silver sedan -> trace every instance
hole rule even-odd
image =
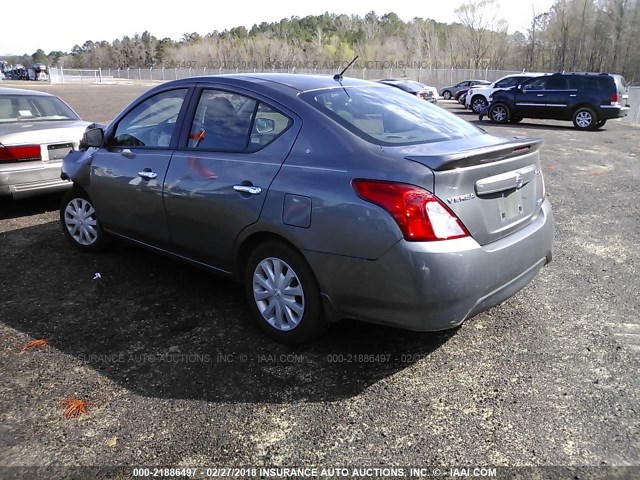
[[[56,96],[42,92],[10,88],[0,88],[0,196],[11,196],[15,199],[70,188],[70,184],[60,179],[61,161],[69,151],[78,149],[80,140],[89,122],[84,122],[69,106]]]

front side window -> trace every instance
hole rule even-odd
[[[132,109],[118,124],[111,144],[114,146],[131,147],[168,147],[175,129],[177,119],[188,89],[179,89],[160,93],[149,98]]]
[[[326,115],[365,140],[378,145],[398,146],[443,141],[480,135],[484,133],[471,124],[444,110],[427,102],[398,90],[379,85],[374,86],[331,88],[307,92],[301,95],[303,99]]]
[[[549,77],[545,76],[541,77],[537,77],[523,84],[522,88],[526,91],[531,90],[545,90],[548,82]]]

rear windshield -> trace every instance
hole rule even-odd
[[[394,85],[403,90],[407,92],[409,92],[413,93],[418,92],[424,89],[420,84],[412,82],[399,82],[390,85]]]
[[[374,144],[395,146],[444,141],[485,134],[481,130],[441,108],[414,96],[410,96],[398,89],[382,85],[372,85],[363,87],[341,87],[310,91],[302,94],[302,98],[326,115],[339,123],[360,137]]]
[[[78,120],[79,118],[66,104],[56,97],[29,95],[0,95],[0,123],[11,123],[22,122],[72,120]]]

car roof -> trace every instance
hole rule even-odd
[[[47,96],[54,96],[54,95],[44,92],[32,90],[24,89],[12,88],[4,87],[0,87],[0,95],[12,95]]]
[[[536,72],[521,72],[519,73],[514,73],[505,75],[496,80],[493,83],[500,81],[504,79],[515,77],[532,77],[530,78],[537,77],[546,75],[550,75],[548,73]]]
[[[304,92],[321,89],[338,87],[369,86],[376,83],[369,81],[344,76],[340,81],[335,80],[332,75],[317,75],[297,74],[275,73],[246,73],[244,74],[229,74],[195,77],[174,81],[174,85],[196,81],[200,83],[216,83],[217,80],[227,80],[257,84],[266,84],[281,91],[296,95]]]

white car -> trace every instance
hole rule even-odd
[[[513,87],[531,78],[543,75],[543,73],[537,73],[527,72],[529,73],[512,74],[504,76],[487,86],[474,86],[467,92],[464,104],[465,108],[471,108],[475,113],[479,114],[482,110],[488,106],[489,102],[489,98],[492,93],[499,89],[503,89]]]
[[[78,150],[81,138],[90,122],[83,121],[69,106],[56,96],[47,93],[22,89],[0,88],[0,196],[10,196],[16,199],[34,195],[72,188],[71,182],[60,179],[62,160],[70,150]]]

